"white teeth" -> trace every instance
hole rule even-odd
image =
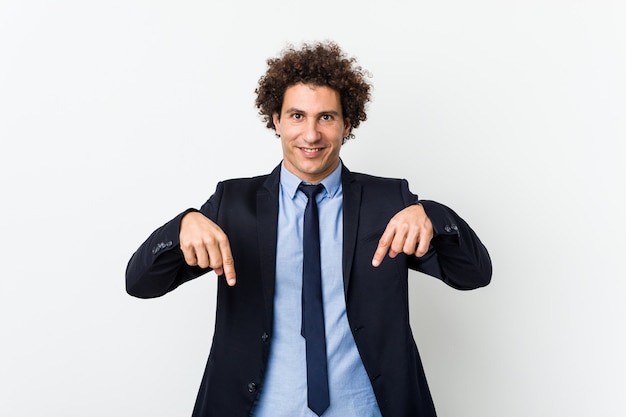
[[[315,152],[320,150],[323,148],[302,148],[304,151],[309,152]]]

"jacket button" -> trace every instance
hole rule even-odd
[[[268,333],[263,333],[262,337],[261,335],[261,339],[263,342],[267,342],[268,341],[270,337]]]
[[[449,233],[450,231],[451,233],[452,228],[448,225],[447,224],[444,228],[445,231]]]
[[[250,393],[255,393],[257,390],[257,386],[254,382],[250,382],[247,386],[249,394]]]

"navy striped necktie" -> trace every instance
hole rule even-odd
[[[302,324],[301,333],[306,341],[307,385],[308,407],[320,417],[329,406],[329,396],[327,362],[321,280],[320,247],[318,210],[315,196],[324,189],[322,183],[315,185],[300,184],[299,188],[308,198],[304,216],[303,245],[303,276],[302,299]]]

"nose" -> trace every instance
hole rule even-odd
[[[304,134],[303,136],[305,141],[309,143],[313,143],[318,141],[321,137],[318,121],[314,118],[311,118],[306,122]]]

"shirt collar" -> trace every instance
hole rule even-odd
[[[280,181],[281,186],[290,198],[293,199],[298,191],[298,187],[303,181],[284,167],[284,160],[281,164]],[[326,197],[333,198],[339,191],[341,187],[341,180],[342,162],[340,161],[336,169],[321,181],[326,191]]]

